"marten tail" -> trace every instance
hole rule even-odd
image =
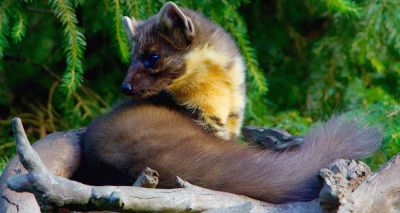
[[[382,136],[378,128],[363,125],[362,122],[355,118],[351,120],[343,116],[338,116],[332,118],[324,124],[317,125],[312,128],[306,136],[304,144],[301,149],[310,152],[317,150],[317,153],[323,156],[330,155],[330,159],[343,158],[360,158],[370,154],[378,149],[382,140]]]
[[[84,150],[88,161],[105,163],[129,174],[138,174],[147,166],[158,171],[160,175],[159,187],[173,187],[176,175],[191,183],[207,188],[244,195],[272,203],[280,203],[292,201],[307,201],[318,197],[320,188],[317,176],[320,169],[341,158],[358,158],[366,156],[376,150],[379,146],[382,138],[378,129],[364,126],[357,120],[349,120],[342,116],[332,118],[326,123],[317,125],[311,129],[305,138],[305,142],[298,149],[282,152],[274,152],[246,146],[217,139],[207,134],[189,118],[181,114],[163,107],[149,106],[127,107],[116,110],[91,124],[83,137]]]
[[[272,154],[272,157],[266,157],[267,161],[264,169],[258,177],[264,177],[260,182],[259,189],[253,190],[265,190],[266,200],[277,203],[292,201],[305,201],[313,199],[317,197],[320,189],[316,176],[319,170],[328,165],[337,159],[355,159],[363,157],[370,154],[379,148],[382,138],[380,131],[376,128],[362,126],[356,119],[352,120],[347,119],[343,116],[332,118],[324,124],[319,124],[313,127],[306,136],[304,144],[297,151],[291,151],[280,154]],[[272,153],[266,153],[268,156]]]

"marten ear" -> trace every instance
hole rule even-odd
[[[135,28],[138,22],[133,18],[130,18],[126,16],[125,15],[122,19],[122,21],[124,28],[126,34],[129,40],[133,37],[135,32]]]
[[[182,12],[176,4],[172,2],[167,2],[160,10],[158,16],[157,25],[158,29],[162,31],[167,33],[172,36],[184,36],[186,40],[191,41],[194,35],[195,31],[193,23],[191,19]]]

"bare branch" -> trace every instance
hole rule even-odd
[[[60,176],[71,178],[74,173],[76,173],[81,161],[80,135],[84,133],[85,129],[83,127],[82,129],[51,133],[33,144],[32,146],[39,155],[46,168],[54,174]],[[40,207],[33,194],[26,192],[22,193],[13,191],[7,187],[7,179],[14,175],[20,175],[27,174],[27,172],[20,162],[19,157],[17,156],[9,162],[7,166],[4,170],[0,178],[0,212],[22,212],[27,213],[40,212]]]
[[[30,149],[30,144],[28,139],[26,135],[20,118],[14,118],[12,121],[12,128],[15,136],[17,151],[19,157],[21,162],[23,163],[25,168],[29,170],[35,170],[39,172],[45,172],[46,168],[43,163],[42,163],[38,154],[31,148]],[[22,156],[21,153],[26,153]]]
[[[376,173],[367,178],[367,180],[363,183],[352,193],[354,212],[398,212],[400,209],[400,154],[391,159],[389,162]],[[345,211],[338,211],[343,213]]]
[[[323,180],[324,186],[321,191],[319,195],[320,205],[325,209],[331,211],[335,211],[339,209],[353,209],[353,201],[351,193],[356,188],[371,174],[371,170],[365,163],[360,161],[339,159],[332,164],[327,168],[322,168],[319,175]]]

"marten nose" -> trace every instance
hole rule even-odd
[[[126,93],[131,93],[133,89],[131,84],[130,83],[126,83],[126,82],[122,84],[121,87],[122,91]]]

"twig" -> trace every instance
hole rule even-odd
[[[136,180],[133,185],[133,186],[149,188],[155,188],[157,185],[159,180],[159,176],[158,172],[148,167],[146,167],[142,172],[141,174]]]

